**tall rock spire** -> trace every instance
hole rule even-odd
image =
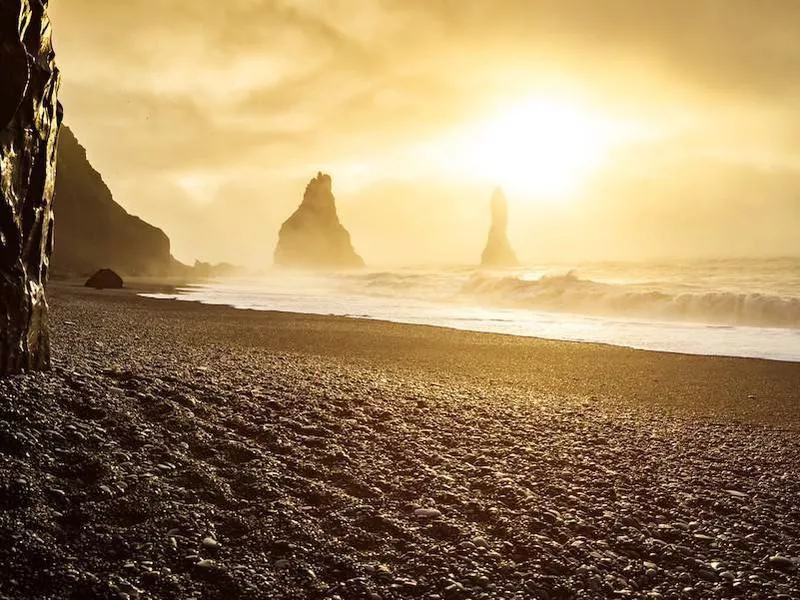
[[[487,244],[482,255],[481,265],[485,267],[516,267],[519,263],[507,237],[508,217],[508,207],[506,198],[501,189],[497,188],[494,192],[491,201],[491,224]]]

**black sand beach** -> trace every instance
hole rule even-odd
[[[536,340],[340,318],[254,312],[139,298],[129,292],[98,292],[53,283],[49,289],[55,358],[53,372],[0,380],[0,598],[327,598],[530,599],[607,598],[800,598],[800,364],[663,354],[594,345]]]

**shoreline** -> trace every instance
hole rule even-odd
[[[237,307],[227,304],[217,304],[205,303],[194,300],[183,300],[176,298],[156,298],[144,295],[152,292],[140,290],[136,291],[131,290],[132,294],[146,299],[167,302],[178,302],[198,304],[202,306],[225,308],[237,311],[244,311],[276,315],[290,315],[296,317],[318,317],[328,319],[343,319],[359,321],[369,321],[387,325],[398,325],[412,327],[429,328],[491,336],[500,336],[515,339],[527,339],[568,344],[577,344],[595,346],[602,348],[619,348],[641,352],[688,357],[700,357],[772,362],[793,365],[800,365],[800,359],[794,360],[754,356],[707,354],[665,350],[658,350],[606,342],[549,338],[536,335],[528,335],[470,329],[451,326],[425,323],[418,323],[365,316],[310,313],[287,310],[261,309],[246,307]],[[689,323],[693,325],[705,325],[701,323]]]
[[[496,336],[518,340],[532,340],[536,342],[549,342],[561,344],[594,346],[600,348],[617,349],[671,356],[750,361],[758,361],[800,366],[800,361],[764,357],[706,354],[641,348],[604,342],[550,338],[533,335],[524,335],[502,332],[484,331],[424,323],[416,323],[364,316],[311,313],[288,310],[262,309],[246,307],[236,307],[229,304],[214,304],[176,298],[155,298],[148,295],[161,293],[178,295],[180,287],[203,284],[203,281],[183,281],[179,283],[166,283],[156,279],[150,284],[139,284],[143,287],[126,286],[118,290],[104,289],[100,290],[88,289],[78,282],[62,281],[55,282],[56,294],[65,290],[78,291],[82,289],[89,293],[125,296],[150,301],[193,305],[215,309],[271,316],[286,316],[298,318],[314,318],[363,322],[372,322],[387,326],[397,326],[438,330],[484,336]],[[704,325],[701,323],[689,323],[693,325]]]
[[[199,296],[175,288],[155,291],[154,295],[163,294],[166,299],[265,312],[281,312],[299,315],[310,314],[376,321],[408,325],[419,325],[494,335],[509,335],[515,337],[595,344],[680,355],[761,359],[781,362],[800,363],[800,353],[795,349],[800,347],[800,330],[790,327],[765,327],[717,324],[694,321],[651,320],[564,312],[528,311],[515,308],[510,309],[515,314],[505,315],[506,308],[498,307],[487,309],[497,311],[494,318],[459,313],[457,318],[443,318],[435,316],[435,312],[422,317],[407,316],[402,310],[394,316],[387,314],[384,306],[363,306],[364,314],[357,310],[351,314],[331,313],[315,308],[316,312],[299,312],[295,307],[282,302],[280,296],[276,298],[278,308],[236,306],[232,303],[217,302],[207,303]],[[562,324],[547,337],[542,337],[542,328],[551,328],[551,318]],[[148,288],[136,293],[153,294]],[[576,329],[587,329],[580,335],[575,334]],[[520,319],[516,327],[510,325],[516,318]],[[658,336],[651,333],[653,326],[658,329]],[[465,307],[453,306],[457,312]],[[744,346],[745,350],[728,350]],[[214,289],[213,282],[206,282]],[[504,322],[501,327],[495,321]],[[545,318],[540,324],[538,318]],[[470,324],[459,325],[463,321]]]
[[[79,286],[60,290],[77,298],[85,297],[139,308],[145,311],[164,309],[168,314],[194,319],[213,319],[216,326],[209,334],[231,338],[231,333],[221,323],[235,323],[238,331],[246,332],[247,326],[276,328],[277,338],[262,335],[246,343],[272,351],[293,351],[347,358],[347,353],[358,359],[380,360],[382,367],[394,368],[394,362],[417,362],[422,370],[433,368],[441,372],[441,365],[431,364],[431,358],[462,373],[466,371],[453,356],[452,350],[464,351],[475,372],[499,363],[492,371],[513,386],[532,387],[535,391],[593,395],[611,395],[620,400],[656,393],[658,383],[669,382],[667,393],[658,404],[697,414],[721,414],[734,409],[739,417],[750,415],[800,428],[800,362],[750,357],[704,355],[641,349],[605,343],[563,340],[467,330],[423,324],[409,324],[377,319],[278,311],[266,311],[170,299],[155,299],[139,296],[151,287],[96,291]],[[286,330],[296,330],[301,324],[315,331],[327,331],[327,338],[335,337],[335,341],[315,339],[305,335],[298,339],[287,338]],[[679,393],[682,385],[697,394],[704,394],[707,402],[716,395],[716,406],[692,406],[696,401],[689,393]],[[379,336],[388,334],[403,343],[393,351],[378,341]],[[419,343],[429,356],[418,361],[410,341]],[[608,382],[609,375],[627,379],[626,385],[614,385]],[[629,379],[630,368],[637,370],[642,381],[630,388],[635,381]],[[544,374],[543,383],[536,386],[536,376]],[[574,373],[571,367],[577,362],[583,364]],[[487,359],[484,364],[479,364],[481,356]],[[533,366],[529,375],[523,371]]]

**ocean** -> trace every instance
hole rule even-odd
[[[765,358],[800,362],[800,258],[760,260],[721,260],[650,263],[597,262],[578,265],[536,265],[512,270],[488,271],[472,267],[371,269],[351,272],[317,273],[274,270],[258,277],[223,279],[182,287],[173,294],[145,294],[154,297],[232,306],[236,308],[344,316],[550,339],[603,343],[634,348],[692,354]]]

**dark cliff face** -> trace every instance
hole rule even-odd
[[[46,368],[49,364],[48,309],[44,291],[49,269],[48,259],[52,248],[52,201],[56,162],[56,150],[61,111],[58,101],[59,74],[54,62],[50,23],[46,13],[47,0],[0,0],[0,375],[31,369]]]
[[[282,226],[279,233],[279,240],[274,255],[275,265],[302,268],[355,268],[364,266],[363,260],[355,251],[351,242],[350,235],[340,222],[336,210],[335,199],[332,193],[332,183],[330,175],[318,173],[317,177],[311,180],[306,189],[301,205]]]
[[[80,275],[90,274],[100,268],[109,268],[127,275],[166,275],[172,270],[169,239],[163,231],[128,213],[114,201],[112,194],[100,175],[89,163],[85,151],[69,128],[64,126],[60,135],[54,205],[56,224],[52,268],[54,273]]]
[[[497,268],[517,266],[519,263],[507,237],[508,217],[508,210],[507,201],[502,190],[496,189],[491,200],[491,224],[487,244],[482,255],[481,265],[485,267],[492,267]]]

